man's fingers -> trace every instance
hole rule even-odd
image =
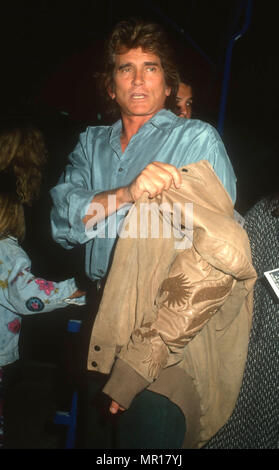
[[[145,167],[137,178],[133,181],[129,187],[129,191],[134,202],[146,191],[151,199],[152,198],[162,193],[163,190],[168,190],[172,184],[178,189],[181,184],[181,176],[177,168],[172,165],[156,161],[156,162],[151,163]]]
[[[112,414],[116,414],[118,412],[119,406],[116,402],[112,401],[109,409]]]
[[[112,399],[109,410],[112,414],[117,414],[119,410],[120,411],[125,411],[125,408],[123,407],[113,400]]]
[[[170,164],[155,161],[150,165],[155,165],[159,170],[160,168],[161,174],[160,172],[161,177],[166,177],[168,173],[171,177],[171,179],[169,179],[168,187],[164,189],[169,189],[172,183],[174,184],[177,189],[180,187],[181,183],[181,176],[179,172],[176,167]]]

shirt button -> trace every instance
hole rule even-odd
[[[118,171],[121,172],[123,171],[123,168],[120,167]]]
[[[94,361],[90,364],[94,367],[97,367],[97,363]]]
[[[94,348],[95,351],[100,351],[101,348],[99,347],[101,346],[95,345]]]

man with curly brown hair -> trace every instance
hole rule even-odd
[[[178,169],[184,165],[205,159],[209,161],[234,203],[236,198],[236,178],[224,146],[216,130],[210,125],[200,121],[181,119],[174,114],[179,80],[177,69],[173,61],[174,55],[164,31],[158,24],[133,19],[122,21],[115,26],[107,43],[102,83],[113,115],[120,118],[111,126],[88,127],[80,137],[79,142],[69,158],[69,162],[57,185],[51,192],[54,205],[51,218],[53,238],[67,250],[78,244],[85,244],[86,254],[86,273],[93,282],[92,287],[99,299],[110,266],[118,235],[118,230],[130,206],[134,204],[145,194],[152,199],[173,186],[178,189],[181,184],[181,175]],[[137,446],[172,447],[181,447],[185,430],[184,420],[175,409],[170,411],[178,425],[179,431],[167,433],[174,438],[163,443],[158,441],[141,443],[137,440]],[[161,425],[161,418],[155,419],[157,430],[161,428],[163,434],[176,423]],[[124,409],[121,405],[112,400],[109,410],[113,415]],[[166,415],[172,405],[170,401],[165,404]],[[155,393],[155,402],[161,397]],[[153,399],[154,394],[147,392]]]

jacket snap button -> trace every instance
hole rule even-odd
[[[101,346],[95,345],[94,348],[95,351],[100,351],[101,348],[99,347]]]
[[[97,367],[97,363],[94,361],[91,363],[93,367]]]

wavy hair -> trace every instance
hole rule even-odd
[[[179,77],[176,65],[174,61],[174,52],[171,47],[170,42],[164,30],[158,24],[135,18],[119,22],[115,27],[106,43],[104,55],[104,73],[100,75],[101,80],[100,83],[102,92],[107,102],[108,106],[107,112],[113,115],[113,117],[119,117],[120,110],[118,104],[108,96],[108,89],[113,89],[115,65],[115,55],[123,53],[129,50],[141,47],[145,51],[151,52],[160,58],[167,86],[171,88],[170,96],[166,97],[165,108],[175,111],[176,107],[176,97],[179,84]]]
[[[24,210],[23,206],[15,196],[11,194],[5,194],[0,192],[0,239],[1,239],[11,236],[17,238],[21,243],[24,239],[25,235],[25,225]]]
[[[8,126],[0,134],[0,236],[1,238],[11,235],[22,241],[25,234],[25,226],[23,204],[30,205],[38,197],[42,179],[42,170],[46,160],[47,154],[44,140],[41,131],[36,128],[29,126]]]

